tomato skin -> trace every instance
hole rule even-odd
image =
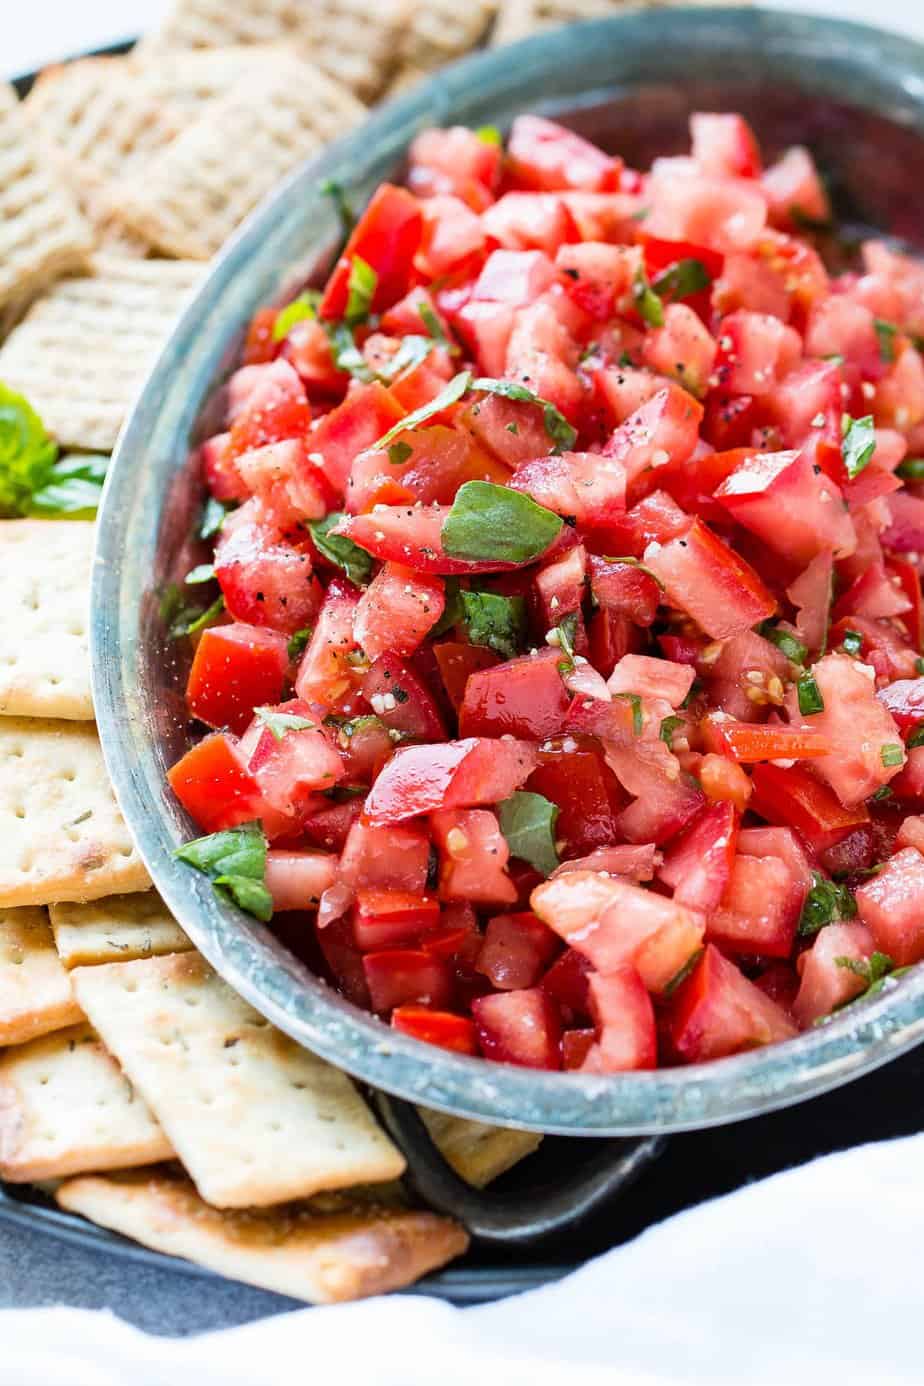
[[[321,604],[323,594],[313,570],[311,553],[307,547],[286,542],[257,524],[239,521],[230,531],[221,535],[215,553],[215,573],[222,590],[228,612],[236,621],[256,626],[269,627],[290,635],[311,623]]]
[[[419,201],[405,189],[385,183],[379,186],[353,230],[328,282],[318,308],[319,317],[329,320],[338,320],[344,317],[348,300],[350,269],[354,255],[360,257],[376,272],[377,280],[369,311],[380,312],[400,299],[410,289],[413,260],[420,244],[423,220]]]
[[[485,1056],[494,1060],[534,1068],[557,1069],[561,1067],[560,1041],[561,1025],[551,1001],[541,989],[533,988],[474,998],[471,1007],[481,1049]]]
[[[705,173],[712,175],[759,178],[762,170],[760,151],[755,134],[743,117],[736,114],[698,113],[691,114],[690,125],[693,159]]]
[[[391,827],[371,827],[357,820],[350,828],[340,857],[340,878],[355,890],[367,889],[399,891],[419,897],[425,895],[429,863],[429,843],[426,833],[417,825],[398,825]]]
[[[257,782],[250,773],[234,739],[222,733],[216,733],[207,737],[189,750],[167,773],[168,782],[175,795],[203,832],[210,833],[227,829],[260,817],[263,805]]]
[[[639,974],[634,967],[623,967],[604,976],[594,972],[589,977],[589,997],[591,1010],[597,1029],[597,1040],[588,1050],[579,1070],[586,1073],[608,1073],[652,1069],[657,1066],[657,1039],[654,1010],[651,999]]]
[[[335,492],[342,493],[347,484],[354,458],[360,453],[370,448],[403,417],[405,412],[390,390],[378,382],[351,388],[344,402],[325,415],[308,438],[309,450],[320,457],[323,470]]]
[[[434,653],[441,678],[447,695],[456,713],[460,712],[464,699],[465,691],[469,677],[478,671],[496,666],[501,662],[500,657],[485,646],[476,646],[454,641],[444,641],[434,646]]]
[[[399,891],[366,888],[357,891],[356,908],[353,917],[353,932],[357,947],[364,952],[393,948],[413,943],[421,935],[430,932],[439,926],[440,918],[439,903],[435,897]]]
[[[278,313],[276,309],[271,307],[257,310],[248,326],[243,353],[243,365],[264,364],[273,360],[278,351],[278,344],[274,341],[273,331]]]
[[[782,725],[737,723],[706,716],[701,725],[706,745],[717,752],[731,756],[739,765],[768,760],[813,758],[828,755],[832,744],[820,733],[809,728],[803,729]]]
[[[187,683],[186,698],[191,714],[213,728],[227,727],[238,736],[246,730],[256,706],[278,703],[289,668],[286,636],[259,627],[237,624],[207,628],[200,637]]]
[[[830,789],[800,767],[782,768],[771,763],[756,764],[752,776],[753,794],[751,805],[754,811],[771,823],[793,828],[815,851],[821,851],[839,842],[857,827],[869,822],[869,813],[862,804],[850,809],[844,808]]]
[[[510,170],[520,186],[540,191],[578,189],[594,192],[610,192],[618,189],[622,164],[620,159],[609,156],[575,133],[547,119],[531,115],[521,115],[515,119],[507,143],[507,158]]]
[[[410,1003],[405,1003],[393,1009],[390,1024],[399,1032],[457,1053],[476,1055],[478,1051],[476,1028],[473,1022],[465,1017],[450,1012]]]
[[[646,564],[662,582],[672,603],[689,613],[713,639],[723,639],[750,628],[772,615],[776,609],[776,600],[752,568],[696,518],[685,535],[671,540],[646,558]]]
[[[470,737],[440,745],[403,747],[399,749],[377,778],[364,807],[364,821],[371,826],[381,826],[442,809],[500,802],[522,784],[536,764],[536,751],[526,743],[509,740],[499,743],[485,737]]]
[[[772,548],[800,567],[806,567],[821,551],[830,550],[838,558],[849,556],[856,548],[857,540],[852,521],[844,508],[842,493],[833,481],[817,470],[805,453],[781,452],[773,454],[749,454],[718,488],[714,496],[739,523],[750,529]]]
[[[670,1046],[681,1062],[694,1063],[739,1052],[744,1049],[793,1037],[797,1030],[786,1012],[745,977],[734,963],[724,958],[715,945],[709,944],[694,971],[680,986],[668,1005],[666,1020]]]
[[[540,984],[570,1023],[575,1019],[590,1019],[589,977],[593,969],[589,959],[575,948],[566,947],[564,951],[543,976]]]
[[[789,870],[779,857],[742,856],[736,857],[721,905],[710,917],[705,936],[728,952],[782,958],[790,957],[799,917],[789,909]]]
[[[591,554],[588,559],[591,589],[596,602],[607,611],[625,616],[639,626],[649,626],[654,622],[660,600],[660,588],[652,576],[634,564],[608,560]]]
[[[558,667],[562,659],[560,651],[550,649],[535,656],[525,656],[488,668],[473,672],[468,679],[459,715],[460,735],[465,736],[503,736],[508,734],[524,739],[541,740],[563,730],[571,699],[564,685]]]

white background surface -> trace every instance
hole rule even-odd
[[[0,44],[0,75],[14,76],[68,55],[131,37],[151,28],[168,8],[169,0],[0,0],[0,18],[2,25]],[[924,38],[924,0],[764,0],[775,8],[827,14],[877,23],[881,26],[900,29]],[[238,0],[225,0],[232,7]]]

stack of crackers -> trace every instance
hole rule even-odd
[[[233,993],[196,952],[154,891],[113,799],[92,715],[87,636],[94,526],[87,521],[0,520],[4,600],[0,605],[0,1179],[40,1183],[65,1208],[159,1250],[182,1256],[236,1278],[313,1302],[336,1301],[404,1286],[467,1249],[467,1233],[451,1220],[410,1206],[400,1182],[406,1164],[348,1077],[285,1037]],[[616,0],[311,0],[177,0],[163,25],[125,57],[83,59],[43,72],[25,100],[0,83],[0,383],[26,396],[64,452],[109,452],[148,368],[210,258],[258,201],[289,171],[364,119],[367,105],[484,42],[505,42],[540,28],[623,8]],[[463,1178],[482,1186],[534,1149],[541,1138],[424,1112],[431,1135]]]

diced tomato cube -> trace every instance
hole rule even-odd
[[[623,967],[604,976],[597,973],[589,975],[589,994],[591,1010],[597,1029],[597,1038],[586,1054],[580,1071],[590,1073],[609,1073],[655,1068],[657,1063],[657,1041],[654,1011],[650,997],[642,979],[634,967]]]
[[[385,767],[373,786],[364,808],[364,818],[371,826],[381,826],[441,809],[501,802],[516,790],[537,765],[536,751],[525,742],[510,739],[498,742],[486,737],[470,737],[438,745],[401,747]]]
[[[432,1006],[438,1010],[451,1004],[453,991],[451,975],[445,963],[430,954],[418,950],[404,949],[388,949],[365,954],[362,963],[373,1011],[388,1012],[397,1007],[411,1003]]]
[[[806,453],[781,452],[772,454],[750,454],[718,488],[715,495],[736,521],[752,531],[772,549],[801,568],[807,566],[821,551],[830,551],[838,558],[850,555],[856,548],[856,534],[850,516],[844,508],[843,496],[837,485],[815,467]]]
[[[696,112],[691,115],[690,120],[693,159],[708,175],[755,178],[761,175],[761,160],[759,147],[755,134],[744,118],[737,114]]]
[[[438,927],[440,922],[439,903],[435,896],[417,895],[402,891],[365,888],[357,891],[356,908],[353,918],[353,931],[357,947],[364,952],[380,949],[389,949],[414,942],[421,935]]]
[[[659,879],[672,888],[675,901],[708,915],[717,908],[728,886],[733,867],[738,830],[738,816],[732,804],[724,801],[710,806],[672,843],[658,872]]]
[[[263,803],[256,780],[250,773],[234,738],[218,733],[207,737],[189,750],[167,773],[168,782],[175,795],[203,832],[210,833],[231,828],[260,817],[263,809]]]
[[[215,571],[229,614],[237,621],[271,628],[290,634],[311,624],[324,596],[313,569],[309,547],[286,542],[257,523],[247,523],[243,507],[239,514],[244,518],[221,534],[215,553]]]
[[[265,877],[265,883],[273,899],[274,912],[309,910],[316,907],[322,894],[334,883],[337,873],[337,858],[326,852],[271,849],[267,854]]]
[[[328,282],[318,310],[320,317],[331,320],[343,319],[347,308],[350,273],[354,257],[358,257],[371,267],[376,277],[369,311],[379,312],[393,304],[407,292],[411,284],[414,257],[420,245],[423,223],[421,208],[417,199],[405,189],[385,183],[378,187],[353,230]]]
[[[864,964],[875,949],[874,937],[864,923],[856,921],[847,923],[831,923],[820,930],[810,947],[799,959],[801,978],[799,989],[792,1006],[792,1013],[802,1028],[808,1028],[816,1021],[861,993],[868,986],[862,975],[862,968],[852,969],[847,963]]]
[[[871,931],[878,949],[888,954],[896,965],[904,966],[924,959],[924,856],[913,847],[906,847],[895,854],[878,873],[865,882],[855,893],[860,917]]]
[[[666,1018],[671,1047],[682,1062],[693,1063],[725,1056],[758,1046],[790,1038],[796,1034],[796,1028],[786,1012],[743,975],[735,963],[723,957],[718,948],[710,944],[695,969],[671,998]]]
[[[389,730],[399,732],[402,738],[426,741],[440,741],[446,739],[446,729],[438,706],[429,688],[410,665],[393,653],[387,652],[378,657],[363,678],[362,691],[379,718]]]
[[[312,635],[301,661],[296,679],[296,693],[308,703],[332,704],[350,687],[352,675],[349,657],[359,649],[353,630],[354,620],[360,597],[356,588],[346,580],[335,579],[329,585]]]
[[[481,1048],[486,1056],[498,1061],[534,1068],[557,1069],[561,1067],[560,1043],[561,1035],[560,1021],[550,1000],[542,989],[534,988],[474,998],[472,1012]]]
[[[434,839],[440,850],[440,897],[445,900],[466,901],[488,905],[513,904],[517,898],[517,888],[505,870],[510,851],[500,831],[496,815],[488,810],[444,810],[430,816]]]
[[[545,118],[532,115],[520,115],[514,121],[507,144],[507,158],[511,172],[521,186],[539,191],[553,191],[563,189],[579,189],[596,192],[615,191],[619,187],[621,160],[610,156],[577,134]]]
[[[416,573],[395,563],[386,562],[363,594],[355,611],[353,624],[355,640],[371,661],[389,651],[399,656],[410,654],[421,644],[430,628],[439,620],[444,608],[443,584],[437,579]]]
[[[777,857],[738,856],[734,862],[729,881],[720,906],[709,920],[705,936],[728,952],[784,958],[789,956],[793,945],[798,918],[789,907],[790,876],[787,866]]]
[[[557,935],[530,912],[496,916],[488,922],[482,946],[475,965],[478,971],[484,974],[496,989],[506,991],[528,988],[537,984],[551,961],[560,950],[561,946]]]
[[[346,487],[354,457],[371,447],[402,418],[405,412],[391,392],[378,382],[353,387],[342,404],[324,416],[308,439],[309,451],[320,459],[319,463],[332,486],[340,494]]]
[[[663,698],[673,708],[679,707],[687,697],[697,674],[690,666],[648,656],[628,653],[618,662],[606,683],[611,695],[635,694],[645,698]]]
[[[242,623],[207,628],[200,636],[186,688],[186,698],[191,714],[213,728],[227,727],[237,735],[243,733],[252,718],[254,706],[279,702],[289,667],[286,636]]]
[[[766,169],[762,176],[762,186],[768,199],[770,218],[774,225],[790,228],[796,226],[795,216],[824,224],[831,220],[831,211],[828,197],[809,150],[797,146],[789,149],[773,164]]]
[[[513,250],[542,250],[552,256],[563,242],[577,239],[575,223],[562,198],[553,193],[508,192],[482,214],[482,227],[487,237],[502,247]]]
[[[662,583],[672,604],[687,612],[714,639],[723,639],[750,628],[772,615],[776,609],[776,600],[752,568],[697,518],[685,534],[657,547],[653,545],[645,553],[646,564]]]
[[[373,827],[356,821],[349,830],[340,860],[340,878],[356,889],[395,890],[418,897],[425,894],[429,863],[429,843],[427,835],[420,827],[413,825]]]
[[[539,765],[525,785],[528,790],[542,795],[557,806],[559,811],[555,826],[555,836],[565,857],[579,856],[610,844],[618,837],[617,816],[627,799],[606,763],[599,743],[590,738],[567,737],[544,741],[539,753]]]
[[[596,1031],[593,1027],[583,1029],[567,1029],[562,1034],[561,1043],[562,1067],[568,1071],[577,1070],[581,1068],[590,1050],[596,1042]]]
[[[815,851],[821,851],[843,840],[857,827],[869,823],[869,814],[864,805],[846,809],[830,789],[807,771],[798,766],[785,768],[769,763],[756,764],[752,775],[753,795],[751,806],[754,811],[771,823],[793,828]]]
[[[570,699],[558,669],[562,656],[559,650],[550,649],[535,656],[525,656],[472,674],[468,680],[460,713],[460,732],[464,735],[501,736],[510,735],[537,740],[553,735],[563,729]]]
[[[458,1053],[476,1055],[478,1051],[476,1028],[473,1021],[451,1012],[437,1010],[431,1007],[407,1003],[393,1008],[390,1023],[395,1030],[412,1037]]]

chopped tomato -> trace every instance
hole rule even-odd
[[[714,945],[708,945],[703,956],[692,973],[671,998],[666,1018],[671,1047],[682,1062],[695,1063],[732,1054],[758,1046],[790,1038],[796,1034],[796,1027],[785,1010],[745,977],[735,963],[725,958]]]
[[[337,873],[337,858],[330,853],[311,851],[294,851],[274,849],[267,853],[265,881],[272,898],[275,911],[284,912],[288,910],[299,911],[316,908],[322,894],[334,883]]]
[[[543,742],[539,752],[539,764],[527,781],[526,788],[531,792],[541,794],[558,808],[555,835],[563,857],[581,856],[614,842],[619,835],[617,817],[627,798],[606,763],[600,744],[590,737],[557,737]]]
[[[801,974],[799,989],[792,1006],[792,1013],[802,1028],[808,1028],[817,1020],[859,995],[868,986],[861,972],[875,948],[874,937],[864,923],[856,922],[834,922],[821,929],[810,947],[799,959]]]
[[[717,908],[728,886],[733,867],[738,830],[738,814],[731,803],[724,801],[711,805],[670,845],[658,874],[660,880],[673,889],[673,898],[679,903],[708,915]]]
[[[657,1043],[654,1009],[643,979],[634,967],[623,967],[605,975],[594,973],[589,976],[589,997],[591,1012],[597,1028],[596,1042],[589,1047],[580,1069],[586,1073],[607,1073],[655,1068],[657,1061]]]
[[[439,901],[433,896],[417,895],[402,891],[378,889],[363,889],[357,891],[355,912],[353,918],[353,932],[357,947],[364,952],[392,948],[411,943],[440,925]]]
[[[387,1013],[396,1007],[412,1003],[443,1008],[452,1002],[452,979],[448,968],[442,961],[425,952],[408,949],[388,949],[364,954],[362,964],[373,1010]]]
[[[807,771],[797,766],[786,768],[768,763],[756,765],[752,776],[753,792],[751,807],[770,823],[794,828],[811,847],[819,852],[841,841],[855,828],[869,822],[869,814],[864,806],[845,808],[830,789]]]
[[[474,1055],[478,1053],[477,1034],[474,1022],[460,1015],[415,1004],[405,1003],[394,1008],[391,1015],[391,1026],[402,1033],[431,1044],[460,1053]]]
[[[289,667],[286,637],[275,632],[240,623],[205,629],[199,639],[186,688],[187,704],[192,715],[214,728],[227,727],[238,736],[246,730],[256,706],[279,702]]]
[[[479,997],[472,1001],[472,1011],[480,1045],[485,1055],[498,1061],[534,1068],[556,1069],[561,1066],[560,1046],[561,1030],[560,1022],[551,1001],[542,989],[534,988]]]
[[[618,190],[622,161],[606,155],[595,146],[571,131],[551,121],[538,116],[522,115],[514,121],[508,142],[507,155],[510,171],[521,186],[539,191],[553,191],[561,189],[580,189],[597,193]]]
[[[362,687],[363,694],[388,730],[398,733],[401,738],[428,741],[445,740],[446,730],[440,710],[429,689],[413,668],[395,654],[388,652],[378,657],[363,678]]]
[[[171,789],[196,823],[206,833],[221,831],[260,817],[263,806],[258,784],[251,774],[234,738],[218,733],[205,738],[189,751],[166,773]]]
[[[905,847],[894,855],[879,872],[864,883],[855,894],[860,917],[870,930],[879,950],[888,954],[896,965],[902,966],[917,962],[924,958],[924,856],[913,847]]]
[[[571,700],[558,667],[562,660],[561,650],[551,649],[472,672],[467,681],[459,716],[460,733],[464,736],[512,736],[536,740],[555,735],[563,729]]]
[[[453,901],[469,901],[485,905],[513,904],[517,899],[517,888],[505,870],[509,856],[508,846],[500,831],[496,815],[488,810],[447,810],[432,815],[431,823],[434,839],[440,850],[439,892],[442,899]]]
[[[479,972],[483,973],[497,990],[506,991],[531,987],[537,984],[551,961],[561,949],[557,935],[530,912],[497,916],[488,921],[483,942],[475,966]]]
[[[713,639],[723,639],[749,628],[772,615],[776,609],[776,601],[754,570],[697,518],[685,534],[662,545],[651,545],[645,556],[646,564],[663,585],[672,604],[691,615]]]
[[[371,827],[361,822],[354,822],[348,832],[340,857],[340,878],[354,889],[377,889],[398,891],[420,897],[425,893],[429,866],[429,845],[426,833],[416,825],[398,825],[386,827]]]
[[[386,183],[379,187],[351,234],[330,278],[318,309],[320,317],[332,320],[344,318],[348,304],[350,280],[354,259],[359,258],[374,271],[375,279],[369,306],[369,311],[381,311],[399,300],[410,288],[414,257],[420,245],[423,223],[421,208],[416,198],[405,190]]]
[[[516,790],[536,766],[536,751],[525,742],[510,739],[497,743],[486,737],[470,737],[441,745],[400,747],[376,781],[365,805],[364,818],[373,827],[396,822],[441,809],[501,802]]]
[[[440,581],[404,568],[399,564],[386,562],[361,597],[354,615],[354,634],[356,641],[371,661],[390,650],[399,656],[411,654],[422,642],[433,625],[439,620],[444,608],[443,586]]]

